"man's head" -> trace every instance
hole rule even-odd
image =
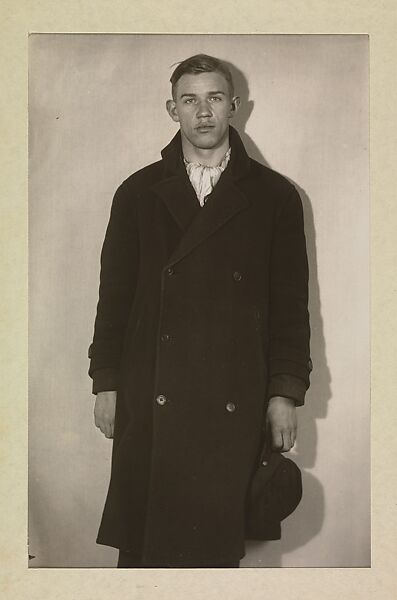
[[[182,139],[183,143],[197,149],[216,149],[227,143],[229,121],[237,111],[241,100],[234,95],[233,80],[229,69],[219,59],[201,54],[187,59],[180,63],[173,73],[170,80],[172,85],[172,98],[166,102],[167,110],[173,120],[180,123]]]
[[[231,71],[220,59],[204,54],[198,54],[186,59],[178,64],[178,65],[172,74],[170,80],[172,88],[172,96],[175,101],[176,95],[176,88],[178,80],[185,74],[197,75],[203,73],[218,72],[224,77],[228,84],[229,88],[230,96],[234,97],[234,86]]]

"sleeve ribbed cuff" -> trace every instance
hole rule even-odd
[[[267,397],[268,401],[271,397],[280,396],[288,398],[294,401],[296,406],[302,406],[304,403],[305,395],[307,388],[305,381],[302,379],[293,375],[285,374],[278,374],[272,376],[270,379],[267,392]]]
[[[92,374],[93,384],[92,389],[92,393],[95,394],[105,391],[117,391],[118,383],[118,370],[111,368],[106,368],[95,370]]]

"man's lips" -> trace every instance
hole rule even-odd
[[[213,126],[215,125],[207,124],[201,124],[196,127],[196,130],[201,131],[207,131],[215,127]]]

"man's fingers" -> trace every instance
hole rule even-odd
[[[95,424],[100,430],[106,438],[112,439],[113,438],[114,430],[114,425],[111,423],[99,419],[95,419]]]
[[[272,433],[273,441],[273,447],[278,450],[280,450],[283,448],[284,440],[283,442],[283,437],[281,431],[277,429],[273,429]]]
[[[291,432],[291,446],[292,448],[295,444],[296,440],[296,429],[293,429]]]
[[[113,425],[110,423],[108,423],[105,429],[106,432],[105,433],[106,438],[111,439],[113,438]]]
[[[271,427],[272,435],[272,441],[273,449],[283,452],[287,452],[293,447],[295,443],[297,427],[296,408],[292,401],[280,396],[271,398],[266,416],[266,424]]]
[[[280,430],[277,429],[272,431],[273,443],[273,449],[283,452],[287,452],[295,445],[296,434],[295,430],[288,430],[290,429]]]
[[[287,430],[283,431],[282,435],[283,437],[283,447],[282,452],[287,452],[292,449],[295,443],[296,437],[296,431],[297,430],[293,429],[291,430]]]
[[[107,438],[113,438],[113,428],[115,415],[117,392],[101,392],[97,394],[94,409],[94,420],[95,424]]]
[[[282,452],[287,452],[291,449],[292,445],[291,437],[290,432],[291,431],[287,430],[283,432],[283,447]]]
[[[110,424],[106,424],[106,426],[104,428],[104,433],[105,437],[109,439],[110,438],[112,437],[111,425]]]

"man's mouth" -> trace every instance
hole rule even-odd
[[[201,124],[196,127],[196,131],[197,130],[200,132],[205,132],[210,130],[214,128],[214,125],[208,124]]]

